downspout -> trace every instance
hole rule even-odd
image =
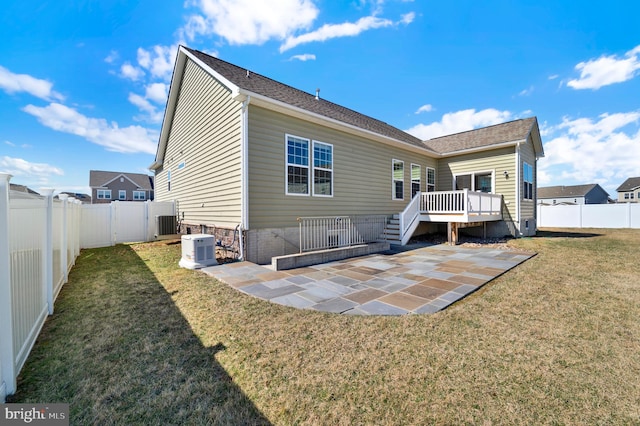
[[[516,184],[515,199],[516,204],[515,221],[517,224],[517,230],[518,236],[522,236],[522,233],[520,229],[521,204],[520,200],[521,186],[520,184],[521,180],[520,153],[521,141],[516,144],[515,157]]]
[[[241,222],[239,232],[239,240],[240,260],[244,260],[244,242],[243,231],[249,229],[248,218],[248,204],[249,200],[248,191],[249,187],[248,152],[248,107],[252,98],[248,95],[242,104],[241,115]]]

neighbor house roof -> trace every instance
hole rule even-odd
[[[73,192],[64,191],[59,194],[64,194],[74,198],[81,201],[82,202],[90,202],[91,200],[91,196],[87,194],[74,192]],[[53,198],[60,198],[57,196]]]
[[[537,130],[537,120],[534,116],[530,118],[521,119],[477,129],[454,134],[431,139],[424,142],[430,149],[443,154],[488,147],[496,145],[525,141],[534,128]],[[538,148],[541,149],[541,142]]]
[[[623,184],[618,187],[616,191],[618,192],[622,192],[631,191],[639,187],[640,187],[640,177],[631,177],[626,180]]]
[[[95,188],[103,187],[118,178],[123,177],[131,181],[141,189],[146,190],[153,190],[153,177],[145,174],[120,172],[90,170],[90,187]]]
[[[39,193],[24,185],[10,183],[10,190],[13,191],[20,192],[33,195],[40,195]]]
[[[541,187],[537,188],[537,198],[540,199],[563,198],[580,197],[584,197],[595,188],[599,186],[598,184],[587,184],[583,185],[561,186]]]
[[[395,139],[424,148],[422,141],[418,138],[394,127],[384,122],[331,102],[324,99],[266,77],[245,68],[240,67],[211,56],[197,50],[183,47],[189,52],[212,69],[240,88],[308,111]]]

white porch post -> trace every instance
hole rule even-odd
[[[54,298],[53,291],[53,195],[54,189],[41,189],[41,192],[45,199],[46,206],[45,211],[45,237],[43,243],[43,258],[42,260],[43,272],[42,276],[43,280],[43,286],[47,301],[49,315],[53,314],[54,307],[53,298]]]
[[[10,209],[9,196],[11,175],[0,172],[0,402],[4,402],[6,395],[14,393],[17,385],[14,357],[12,303],[12,295],[10,265],[9,220]]]

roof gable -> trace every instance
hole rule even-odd
[[[538,157],[543,155],[537,120],[534,116],[530,118],[521,119],[477,129],[467,131],[431,139],[423,143],[435,151],[444,154],[457,154],[461,151],[479,150],[504,144],[512,145],[516,143],[526,141],[531,135],[535,150]]]
[[[633,177],[629,178],[621,185],[615,190],[618,192],[622,192],[631,191],[636,189],[640,187],[640,177]]]
[[[122,177],[128,180],[141,189],[146,190],[153,190],[153,177],[145,174],[135,173],[115,172],[90,170],[90,187],[94,188],[103,187],[109,184],[119,178]]]

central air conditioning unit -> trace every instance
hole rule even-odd
[[[179,266],[190,269],[196,269],[216,265],[218,264],[215,254],[215,239],[213,235],[203,234],[191,234],[181,236],[182,257],[179,262]]]
[[[159,236],[168,235],[172,235],[177,233],[177,220],[176,216],[156,216],[156,235]]]

